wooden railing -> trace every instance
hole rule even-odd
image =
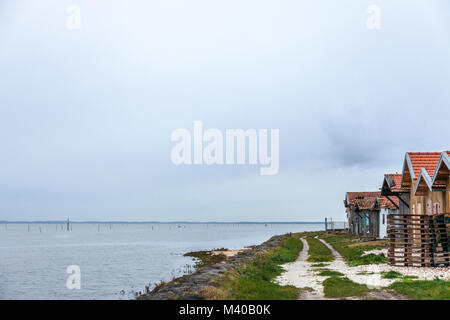
[[[449,266],[449,260],[448,239],[450,228],[449,215],[443,214],[439,215],[391,214],[388,217],[388,238],[389,242],[388,253],[388,260],[389,264],[399,266],[415,266],[419,267],[442,266]]]
[[[446,213],[448,214],[434,215],[432,221],[434,234],[435,238],[435,242],[433,245],[434,256],[433,257],[434,266],[450,266],[450,252],[449,248],[450,244],[450,214]]]

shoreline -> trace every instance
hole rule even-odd
[[[312,300],[345,299],[355,300],[376,299],[386,300],[421,299],[450,299],[448,283],[450,279],[449,268],[402,268],[388,265],[384,247],[384,240],[367,242],[360,238],[342,234],[309,231],[298,233],[288,233],[274,236],[259,245],[237,250],[218,249],[190,252],[184,255],[198,259],[193,273],[176,278],[168,282],[162,282],[150,291],[136,294],[136,300],[213,300],[217,299],[260,300]]]
[[[197,268],[193,273],[176,278],[168,282],[163,282],[155,287],[150,292],[144,293],[137,293],[136,300],[205,300],[208,298],[204,295],[203,290],[213,285],[212,280],[217,277],[224,275],[228,271],[234,268],[242,265],[252,260],[258,256],[266,252],[279,246],[282,240],[290,237],[290,233],[286,234],[273,236],[266,241],[258,245],[251,246],[247,248],[236,250],[226,250],[235,252],[235,254],[225,257],[219,262]],[[226,252],[222,250],[207,250],[198,252],[208,253],[214,255],[214,252]]]

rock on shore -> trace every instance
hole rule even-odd
[[[203,300],[207,299],[202,294],[203,288],[214,285],[211,281],[212,279],[222,275],[229,270],[255,258],[258,255],[278,246],[281,240],[289,235],[279,235],[271,238],[267,241],[259,245],[252,247],[226,259],[222,262],[201,268],[193,273],[173,280],[167,283],[162,284],[153,289],[150,293],[142,294],[136,297],[139,300]]]

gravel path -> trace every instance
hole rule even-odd
[[[319,240],[330,249],[334,257],[333,261],[327,264],[324,268],[340,272],[352,281],[361,284],[365,284],[371,289],[379,289],[387,287],[399,279],[383,279],[381,272],[396,271],[404,275],[415,276],[420,280],[432,280],[436,278],[446,280],[450,280],[450,272],[449,268],[418,268],[396,267],[385,264],[371,265],[364,265],[353,267],[348,266],[341,255],[329,244],[320,238]],[[288,263],[281,266],[286,271],[276,278],[275,282],[281,285],[291,285],[301,289],[309,288],[309,290],[304,290],[299,298],[302,300],[309,300],[326,299],[324,295],[322,282],[329,277],[316,275],[319,268],[314,268],[311,263],[307,261],[309,256],[308,252],[309,248],[307,241],[302,237],[303,248],[296,262]],[[369,296],[382,299],[399,299],[403,298],[384,291],[371,292]]]
[[[291,285],[300,288],[309,288],[312,290],[305,290],[301,295],[300,300],[318,300],[325,299],[323,289],[322,283],[327,277],[318,276],[311,267],[312,263],[307,261],[308,257],[309,246],[307,242],[304,238],[300,238],[303,244],[303,248],[299,255],[298,259],[294,262],[281,265],[285,272],[276,278],[275,282],[281,285]]]
[[[343,273],[349,279],[354,282],[367,285],[371,289],[377,289],[388,286],[392,283],[398,279],[382,279],[381,270],[379,267],[381,265],[366,265],[355,267],[349,267],[345,262],[342,256],[329,244],[325,241],[321,239],[318,239],[331,250],[333,255],[335,259],[327,268]]]

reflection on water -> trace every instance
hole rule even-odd
[[[73,224],[69,232],[63,225],[46,224],[9,224],[0,226],[0,299],[128,299],[133,297],[133,292],[143,291],[146,285],[152,285],[162,280],[167,280],[187,272],[192,264],[192,258],[183,257],[183,253],[188,251],[219,248],[237,249],[242,247],[261,243],[276,234],[323,229],[323,224],[187,224],[183,225],[163,224]],[[66,286],[66,268],[70,265],[78,265],[81,270],[81,290],[69,290]]]

